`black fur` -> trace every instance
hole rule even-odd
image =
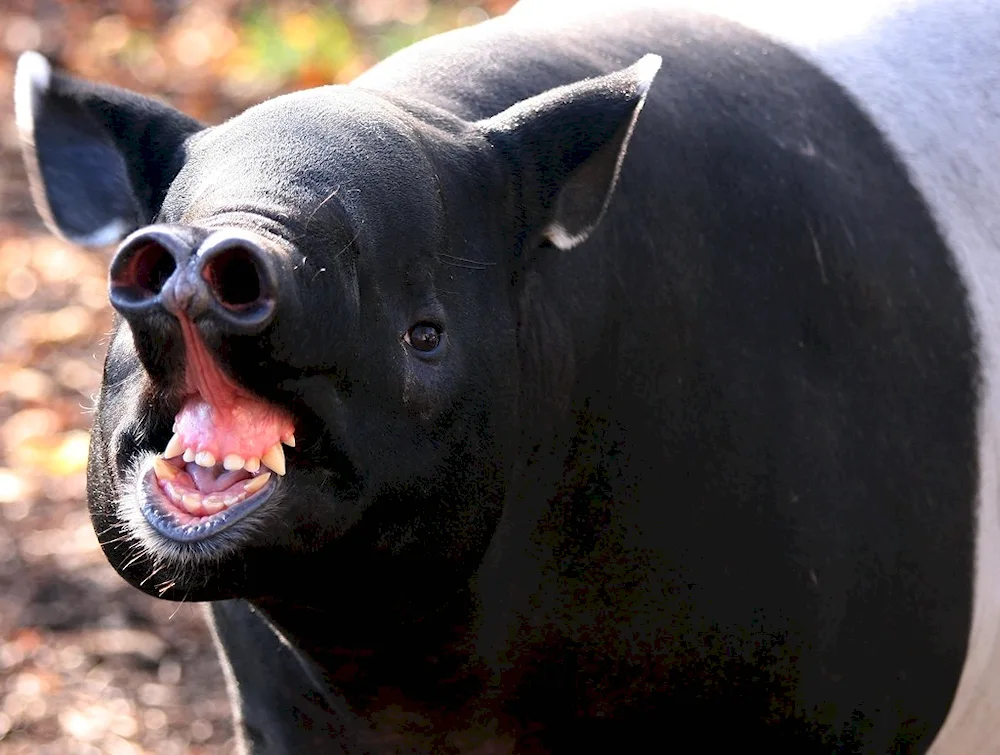
[[[963,664],[970,621],[976,479],[975,352],[965,290],[925,205],[882,137],[838,86],[793,53],[740,28],[706,16],[647,12],[547,29],[510,17],[424,42],[379,65],[349,88],[326,88],[277,99],[155,155],[128,138],[114,142],[130,172],[139,219],[205,228],[240,228],[268,240],[282,282],[276,318],[260,337],[231,336],[208,316],[197,322],[206,343],[240,384],[293,412],[299,444],[289,455],[289,472],[266,509],[196,549],[158,558],[152,535],[127,529],[121,508],[131,468],[165,446],[177,405],[174,387],[183,359],[176,323],[166,316],[119,326],[107,360],[88,483],[93,517],[110,562],[133,584],[170,600],[244,600],[212,608],[252,752],[316,752],[326,736],[333,752],[447,752],[463,749],[457,732],[487,731],[523,752],[633,752],[646,749],[719,751],[751,745],[772,752],[912,752],[927,747],[945,717]],[[441,325],[446,344],[428,360],[400,340],[417,321]],[[649,52],[664,58],[644,106],[641,69],[622,70]],[[146,106],[120,99],[145,133],[157,133]],[[185,132],[186,120],[155,112],[167,136]],[[572,249],[550,230],[558,225],[587,237]],[[55,99],[84,85],[60,77]],[[403,725],[384,714],[394,704],[412,717]],[[43,128],[36,147],[44,165],[49,148]],[[173,172],[162,203],[155,187]],[[127,199],[100,193],[111,208]]]

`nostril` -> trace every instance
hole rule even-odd
[[[259,333],[273,320],[277,310],[278,279],[272,252],[265,243],[261,243],[253,234],[235,229],[214,231],[203,243],[197,253],[196,282],[202,285],[215,321],[230,333],[247,335]]]
[[[114,298],[123,303],[139,303],[156,297],[176,269],[176,262],[173,256],[166,248],[155,242],[149,242],[123,251],[113,261],[110,272],[111,286]]]
[[[247,312],[261,304],[266,297],[265,282],[259,263],[253,251],[243,247],[237,246],[222,250],[206,262],[202,270],[202,276],[208,283],[216,299],[224,308],[235,313]]]

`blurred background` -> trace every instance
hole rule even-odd
[[[378,60],[423,37],[504,13],[514,0],[331,0],[324,2],[225,0],[3,0],[0,4],[0,753],[7,755],[171,755],[233,752],[229,711],[217,662],[198,607],[157,601],[126,585],[103,559],[86,512],[84,487],[88,432],[110,323],[105,274],[111,251],[82,251],[48,236],[31,206],[13,119],[13,70],[19,52],[35,48],[76,74],[158,96],[199,119],[215,124],[259,100],[290,90],[350,80]]]

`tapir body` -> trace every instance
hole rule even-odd
[[[16,88],[18,122],[37,207],[54,231],[83,244],[121,243],[110,268],[110,298],[117,311],[92,440],[87,492],[95,527],[109,560],[128,582],[163,599],[207,601],[233,700],[240,746],[249,753],[726,751],[751,745],[767,752],[1000,752],[1000,525],[997,351],[1000,334],[1000,15],[988,0],[794,4],[717,2],[689,11],[670,4],[591,11],[578,4],[523,3],[508,16],[422,42],[380,64],[350,85],[283,95],[210,129],[153,100],[55,73],[38,54],[21,59]]]

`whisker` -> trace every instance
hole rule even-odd
[[[331,199],[339,193],[341,185],[338,184],[314,209],[310,214],[304,226],[304,232],[308,230],[309,226],[317,212]]]
[[[170,580],[169,582],[163,583],[157,586],[158,592],[160,596],[176,585],[176,580]],[[171,615],[168,620],[173,618],[176,613],[176,609]]]
[[[466,270],[475,271],[483,271],[488,269],[488,266],[479,266],[467,265],[455,262],[444,260],[442,260],[441,263],[450,267]]]
[[[492,262],[476,260],[459,256],[442,253],[438,253],[439,258],[446,259],[455,260],[459,262],[465,263],[478,266],[489,267],[495,266],[497,262]]]
[[[166,568],[167,564],[163,563],[150,572],[139,584],[140,587],[144,585],[147,581],[160,572],[165,568]]]
[[[341,256],[350,248],[354,245],[360,235],[360,228],[355,233],[353,238],[333,257],[333,261],[336,261]]]
[[[173,619],[177,614],[182,607],[187,603],[190,593],[191,592],[186,592],[183,598],[179,602],[177,607],[168,619],[168,621]],[[171,583],[170,587],[171,586],[176,583]],[[163,592],[160,593],[162,596]]]
[[[101,546],[108,546],[124,541],[131,539],[131,535],[127,533],[116,538],[108,540],[100,540],[98,537],[98,541]]]
[[[132,565],[137,562],[142,558],[147,555],[144,550],[135,555],[135,557],[131,559],[121,567],[121,570],[124,571],[128,569]]]

